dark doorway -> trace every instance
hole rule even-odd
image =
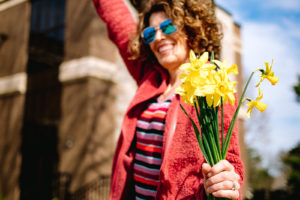
[[[29,56],[27,68],[28,79],[27,82],[27,90],[25,104],[25,111],[22,134],[22,163],[20,179],[21,200],[35,199],[42,200],[49,200],[56,196],[55,191],[57,191],[57,180],[59,177],[57,167],[59,158],[58,153],[58,140],[59,124],[61,113],[61,93],[62,87],[58,79],[59,71],[59,66],[63,60],[64,34],[65,0],[32,0],[31,27],[29,48]]]
[[[45,69],[35,73],[28,73],[28,90],[26,95],[25,108],[25,113],[23,125],[22,140],[22,165],[20,179],[21,199],[52,199],[54,189],[55,185],[53,183],[57,174],[58,153],[57,153],[59,121],[60,115],[60,108],[61,86],[57,79],[58,75],[57,69]],[[32,61],[28,64],[28,68],[33,65]],[[43,67],[42,63],[40,67]]]

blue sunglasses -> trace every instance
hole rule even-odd
[[[156,32],[159,28],[163,33],[167,35],[170,34],[175,33],[177,31],[177,27],[174,25],[173,25],[171,20],[169,18],[161,23],[159,27],[148,27],[144,29],[141,36],[147,45],[154,41],[156,33]]]

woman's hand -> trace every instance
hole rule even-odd
[[[238,182],[240,178],[238,174],[235,173],[234,168],[229,162],[225,160],[222,160],[212,167],[211,168],[209,164],[205,163],[202,166],[202,171],[204,179],[204,187],[207,195],[211,194],[216,197],[221,197],[231,199],[238,199],[239,197],[239,190],[240,186]]]

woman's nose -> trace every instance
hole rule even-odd
[[[156,31],[155,40],[159,40],[158,41],[162,39],[165,39],[165,34],[159,29]]]

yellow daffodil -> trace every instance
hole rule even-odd
[[[203,92],[204,91],[199,88],[194,87],[190,84],[192,83],[188,81],[183,83],[177,88],[176,87],[175,93],[181,95],[183,101],[191,105],[193,105],[194,102],[193,102],[196,96],[204,96]]]
[[[249,119],[251,115],[251,113],[253,108],[256,107],[260,112],[264,112],[267,106],[268,105],[260,102],[258,101],[261,100],[263,98],[263,94],[260,88],[259,89],[259,96],[255,99],[257,100],[252,100],[247,98],[247,99],[249,102],[247,104],[249,107],[247,111],[247,115]]]
[[[186,83],[182,83],[177,89],[176,87],[175,93],[179,94],[180,95],[181,95],[183,101],[191,105],[193,105],[193,100],[195,96],[194,93],[195,88],[190,85],[189,82],[184,82]]]
[[[233,106],[235,103],[235,97],[234,93],[236,92],[235,88],[234,88],[237,82],[234,82],[229,80],[226,72],[224,71],[219,71],[215,73],[211,73],[211,77],[212,75],[213,77],[214,82],[209,82],[211,83],[203,87],[204,88],[206,89],[205,94],[208,106],[211,106],[216,107],[220,105],[221,101],[221,97],[223,97],[224,102],[227,103],[228,99]]]
[[[238,68],[236,64],[231,65],[233,66],[228,67],[227,61],[225,58],[223,62],[222,62],[218,60],[213,60],[213,61],[217,66],[218,67],[222,70],[226,71],[227,74],[238,74]]]
[[[236,104],[235,103],[235,97],[234,93],[236,92],[235,88],[236,82],[230,81],[227,74],[230,73],[232,74],[237,73],[237,66],[235,65],[228,67],[226,61],[222,62],[214,60],[215,64],[208,63],[208,53],[206,52],[199,57],[201,58],[197,58],[194,52],[190,50],[190,63],[186,63],[179,67],[182,71],[182,73],[179,77],[183,84],[178,88],[177,87],[176,93],[180,94],[185,102],[192,105],[194,100],[196,96],[201,96],[206,97],[206,99],[208,106],[218,107],[221,104],[221,96],[226,104],[229,100],[232,105]],[[216,71],[216,65],[218,66]]]
[[[274,76],[274,72],[270,71],[272,70],[273,60],[272,58],[272,62],[270,67],[269,64],[270,63],[265,62],[266,70],[261,69],[258,71],[260,71],[263,73],[259,76],[261,77],[260,82],[255,86],[258,87],[264,79],[268,79],[271,83],[273,85],[275,85],[279,80],[280,79]]]
[[[206,70],[210,70],[215,69],[215,66],[212,64],[207,61],[209,61],[208,52],[203,53],[200,57],[201,58],[197,58],[193,50],[191,50],[189,56],[190,63],[186,63],[180,66],[180,70],[184,71],[185,72],[190,73],[191,71]]]

